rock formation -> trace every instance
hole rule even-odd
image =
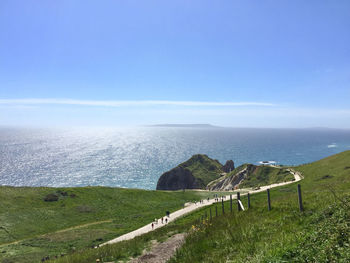
[[[235,169],[234,162],[231,160],[230,160],[226,161],[226,162],[222,169],[224,171],[222,172],[228,173],[234,170]]]
[[[243,179],[247,176],[248,172],[248,171],[247,167],[235,174],[233,174],[229,176],[224,177],[220,180],[218,180],[215,182],[214,182],[208,186],[208,189],[212,191],[229,191],[234,190],[234,188],[240,184]]]
[[[157,190],[170,190],[191,189],[196,189],[200,188],[198,183],[196,179],[192,174],[192,172],[188,169],[178,166],[169,171],[164,173],[159,179],[157,185]]]
[[[293,180],[292,176],[288,170],[284,168],[273,167],[269,166],[259,166],[251,164],[244,164],[235,169],[235,170],[216,180],[215,180],[208,184],[207,189],[214,191],[225,191],[232,190],[238,188],[247,188],[258,187],[262,185],[267,185],[275,183],[278,183],[290,180]]]
[[[223,166],[219,161],[211,159],[206,155],[200,154],[196,154],[198,155],[193,155],[190,159],[169,171],[164,173],[159,179],[157,185],[157,190],[168,190],[191,189],[205,189],[208,183],[221,177],[222,171]]]

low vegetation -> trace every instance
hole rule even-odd
[[[271,190],[272,210],[267,212],[266,193],[262,193],[252,196],[252,208],[244,212],[227,213],[204,224],[197,224],[171,262],[348,262],[350,251],[350,171],[345,167],[350,161],[350,151],[349,151],[309,164],[293,168],[302,172],[305,178],[300,184],[302,189],[304,202],[304,212],[299,212],[295,184],[290,185]],[[247,204],[247,199],[243,198],[243,203]]]
[[[181,208],[187,202],[202,199],[205,193],[192,191],[177,191],[173,192],[140,190],[103,187],[61,188],[53,188],[11,187],[1,186],[0,191],[0,262],[37,262],[46,256],[53,257],[73,252],[85,248],[92,247],[140,227],[152,221],[154,218],[164,216],[166,211],[173,211]]]
[[[222,164],[219,163],[219,161],[211,159],[207,156],[205,155],[199,154],[193,156],[187,161],[179,165],[180,166],[187,169],[191,171],[193,176],[200,180],[201,184],[202,182],[201,188],[205,188],[207,184],[213,180],[217,179],[223,171],[222,170]]]
[[[282,182],[291,181],[295,178],[294,177],[287,169],[283,168],[277,168],[269,166],[257,166],[249,164],[246,166],[248,170],[248,174],[239,186],[241,188],[251,188],[260,186],[273,184]]]

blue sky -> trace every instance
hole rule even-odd
[[[43,126],[116,126],[164,123],[210,123],[223,126],[252,127],[319,127],[350,128],[350,1],[192,1],[85,1],[1,0],[0,5],[0,125]]]

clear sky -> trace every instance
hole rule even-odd
[[[208,123],[225,126],[250,127],[327,127],[350,128],[350,0],[270,1],[201,0],[165,1],[114,1],[62,0],[58,1],[36,0],[0,0],[0,125],[61,126],[71,125],[112,126],[137,125],[163,123]]]

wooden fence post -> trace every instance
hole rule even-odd
[[[226,213],[224,211],[224,202],[222,198],[222,214]]]
[[[272,210],[271,209],[271,205],[270,194],[270,189],[267,189],[267,197],[268,207],[268,211]]]
[[[299,208],[299,209],[301,213],[304,209],[303,208],[302,197],[301,192],[301,188],[300,184],[297,185],[298,193]]]
[[[247,196],[248,200],[248,210],[250,207],[250,194],[248,192]]]
[[[218,216],[218,212],[217,205],[216,203],[215,209],[216,217]]]
[[[241,211],[241,207],[239,202],[240,198],[240,192],[237,192],[237,205],[238,211]]]
[[[210,206],[210,222],[212,219],[212,211]]]
[[[230,194],[230,212],[232,213],[233,212],[232,205],[232,194]]]

